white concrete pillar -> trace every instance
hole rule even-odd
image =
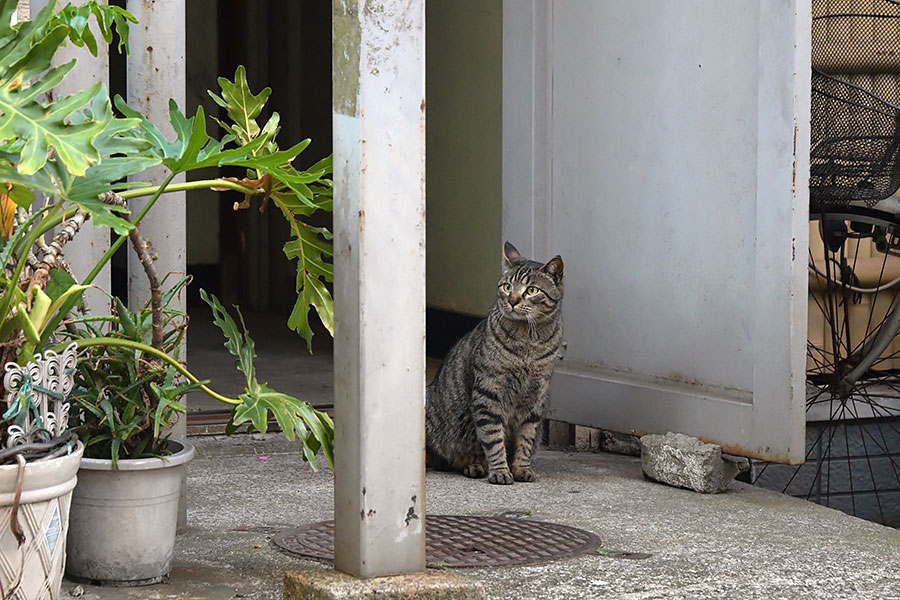
[[[333,103],[335,200],[334,204],[335,250],[335,568],[361,578],[425,570],[424,491],[425,124],[424,0],[333,0]]]
[[[172,97],[184,111],[186,95],[185,9],[184,0],[127,0],[126,8],[137,18],[138,24],[130,26],[129,51],[126,64],[128,104],[151,121],[170,139],[175,138],[169,119],[168,102]],[[186,273],[186,209],[184,192],[167,193],[156,202],[140,225],[140,234],[149,241],[158,258],[154,263],[161,281],[169,273],[175,273],[163,283],[164,290]],[[131,308],[144,305],[150,297],[148,282],[137,256],[128,243],[128,303]],[[134,179],[159,186],[170,173],[166,168],[159,166],[136,175]],[[186,529],[186,486],[183,480],[179,505],[178,532]],[[182,416],[173,428],[171,437],[183,440],[186,436],[186,419]],[[148,199],[138,199],[128,202],[133,216],[138,214]],[[183,294],[169,305],[171,309],[186,310],[186,299]],[[171,183],[185,182],[185,176],[181,173]],[[182,346],[181,359],[186,360],[186,343]]]
[[[13,16],[13,24],[25,21],[30,19],[30,15],[33,11],[35,13],[40,9],[39,7],[32,9],[30,6],[30,0],[17,0],[17,8],[15,13]]]
[[[128,0],[127,8],[139,21],[130,28],[130,53],[127,59],[127,103],[143,114],[170,139],[175,136],[169,123],[168,100],[173,97],[183,111],[185,103],[185,0]],[[164,286],[174,284],[186,272],[186,235],[185,192],[165,194],[153,207],[140,225],[141,235],[149,241],[158,256],[156,266],[160,279],[173,272]],[[128,300],[131,307],[143,305],[149,298],[149,286],[138,258],[129,245],[128,276]],[[170,172],[161,165],[137,175],[133,178],[159,186]],[[129,201],[132,214],[137,214],[145,204],[146,199]],[[172,302],[171,308],[185,310],[184,298]],[[172,183],[184,182],[184,175],[179,175]]]
[[[91,28],[98,40],[98,56],[94,58],[86,48],[80,48],[70,43],[56,53],[52,62],[53,67],[65,63],[73,59],[77,60],[76,66],[66,77],[49,95],[54,98],[59,98],[98,83],[109,84],[109,65],[108,50],[92,18]],[[64,250],[66,261],[70,265],[77,280],[81,282],[109,248],[110,233],[108,227],[95,227],[89,221],[71,242],[67,243]],[[106,296],[98,290],[88,290],[83,297],[90,313],[101,314],[109,312],[109,303]],[[109,293],[111,285],[110,267],[108,263],[95,278],[92,284]],[[31,14],[34,15],[48,4],[48,0],[31,0]],[[82,4],[85,0],[76,0],[75,4]],[[101,4],[107,4],[106,0],[101,0]]]

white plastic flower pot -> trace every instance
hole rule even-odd
[[[194,456],[194,446],[183,440],[169,440],[169,449],[174,453],[163,458],[119,459],[117,469],[113,469],[111,459],[83,459],[72,501],[68,543],[70,552],[65,574],[76,580],[109,585],[144,585],[162,581],[171,569],[174,553],[180,491],[186,471],[186,465]]]
[[[72,496],[84,447],[79,441],[70,454],[44,461],[31,462],[26,465],[18,509],[18,522],[25,536],[25,541],[20,547],[10,526],[10,517],[13,509],[19,469],[17,465],[0,465],[0,582],[8,600],[56,600],[59,596],[66,559],[66,541]]]

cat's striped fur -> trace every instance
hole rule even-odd
[[[427,389],[426,414],[427,459],[430,466],[460,471],[470,477],[488,477],[489,483],[510,484],[514,481],[535,481],[531,463],[539,423],[545,408],[550,379],[562,337],[561,304],[563,289],[563,263],[559,255],[544,264],[526,259],[508,241],[504,248],[504,270],[497,287],[497,298],[487,317],[452,347],[433,383]]]

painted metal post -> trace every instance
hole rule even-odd
[[[424,0],[333,0],[333,74],[335,276],[335,568],[360,578],[424,570],[424,482],[425,124]]]
[[[184,111],[185,99],[185,0],[128,0],[127,8],[139,21],[130,28],[130,53],[127,59],[127,100],[130,106],[143,114],[172,140],[174,133],[169,122],[168,102],[172,97]],[[186,272],[186,217],[184,192],[167,193],[160,198],[144,219],[140,226],[141,234],[151,245],[157,257],[156,266],[160,279],[173,272],[164,285],[172,285]],[[128,272],[128,298],[130,306],[137,307],[147,302],[150,296],[148,283],[138,258],[129,245]],[[160,185],[168,174],[168,170],[159,166],[138,175],[134,179]],[[133,214],[141,210],[147,200],[134,200],[128,203]],[[184,437],[185,427],[183,418],[175,428],[174,438]],[[184,297],[173,300],[169,307],[185,311]],[[184,182],[184,175],[179,175],[172,183]]]
[[[76,66],[59,85],[47,95],[59,98],[100,82],[108,86],[109,76],[108,47],[102,43],[98,45],[98,56],[94,58],[86,48],[79,48],[70,43],[57,52],[52,61],[53,66],[66,63],[73,59],[77,60]],[[109,229],[105,227],[95,227],[89,221],[74,239],[65,246],[65,256],[78,281],[82,281],[107,250],[109,246]],[[111,277],[108,263],[92,282],[99,290],[88,290],[84,296],[86,306],[90,312],[97,314],[107,313],[109,309],[108,299],[100,290],[110,291]],[[31,0],[31,14],[34,15],[48,4],[48,0]],[[76,0],[75,4],[81,4],[85,0]],[[94,33],[98,34],[96,27],[92,25]],[[100,2],[106,5],[106,0]]]

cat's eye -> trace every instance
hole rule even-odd
[[[507,293],[511,292],[511,288],[512,290],[511,284],[507,283],[501,284],[501,288],[503,292]]]
[[[533,295],[537,294],[539,291],[538,287],[533,286],[529,286],[526,290],[526,294],[529,295]]]

